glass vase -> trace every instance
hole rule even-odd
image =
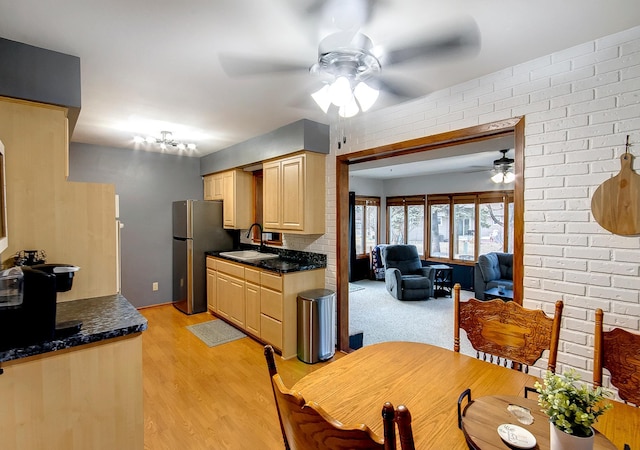
[[[591,428],[592,434],[588,437],[581,437],[566,433],[554,426],[555,425],[550,421],[550,450],[593,450],[595,431]]]

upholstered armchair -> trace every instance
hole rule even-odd
[[[435,271],[430,267],[423,267],[415,246],[413,245],[388,245],[382,249],[385,271],[385,282],[388,292],[394,297],[399,300],[425,300],[433,296],[434,288]]]
[[[510,290],[513,290],[513,253],[490,252],[479,256],[478,261],[475,265],[474,274],[474,284],[475,298],[481,300],[485,300],[485,296],[484,292],[490,289],[501,285]]]

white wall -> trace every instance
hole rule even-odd
[[[597,225],[590,211],[590,198],[600,183],[617,173],[627,134],[631,135],[631,154],[640,153],[640,27],[587,43],[491,74],[408,103],[361,115],[340,124],[340,132],[346,132],[347,142],[338,153],[346,153],[518,116],[525,116],[525,276],[524,305],[531,308],[542,308],[551,315],[557,298],[565,302],[558,371],[570,366],[581,372],[584,379],[591,380],[594,310],[598,307],[605,309],[605,325],[615,325],[636,331],[640,330],[640,238],[613,235]],[[335,157],[337,149],[333,147],[328,161],[327,234],[308,244],[309,251],[325,252],[328,256],[328,286],[335,286],[336,247],[335,242]],[[332,125],[332,134],[338,132],[338,125]]]

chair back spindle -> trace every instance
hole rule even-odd
[[[615,328],[609,331],[603,331],[604,314],[602,309],[598,308],[595,314],[594,349],[594,361],[593,382],[594,386],[602,386],[603,368],[607,368],[611,376],[610,383],[618,389],[618,396],[626,403],[630,403],[640,407],[640,335],[619,328]]]

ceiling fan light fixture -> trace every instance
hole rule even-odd
[[[502,183],[505,177],[503,173],[502,172],[498,172],[492,176],[491,179],[494,183],[499,184],[497,183]]]
[[[352,98],[350,102],[345,105],[340,107],[338,113],[341,117],[343,117],[347,118],[355,116],[360,110],[360,109],[357,104],[355,99],[352,95]]]
[[[357,100],[361,110],[364,112],[368,111],[373,105],[376,101],[379,95],[379,90],[372,88],[363,82],[359,82],[356,86],[354,90],[354,95]]]
[[[315,92],[311,94],[312,97],[316,103],[322,110],[326,114],[331,104],[331,100],[329,92],[330,86],[326,83],[322,88]]]
[[[331,85],[329,89],[329,94],[331,99],[331,103],[337,106],[341,107],[346,105],[353,100],[353,94],[349,80],[344,76],[339,76]]]
[[[513,172],[509,171],[508,171],[504,174],[504,178],[503,182],[507,184],[513,182],[515,179],[515,175]]]

